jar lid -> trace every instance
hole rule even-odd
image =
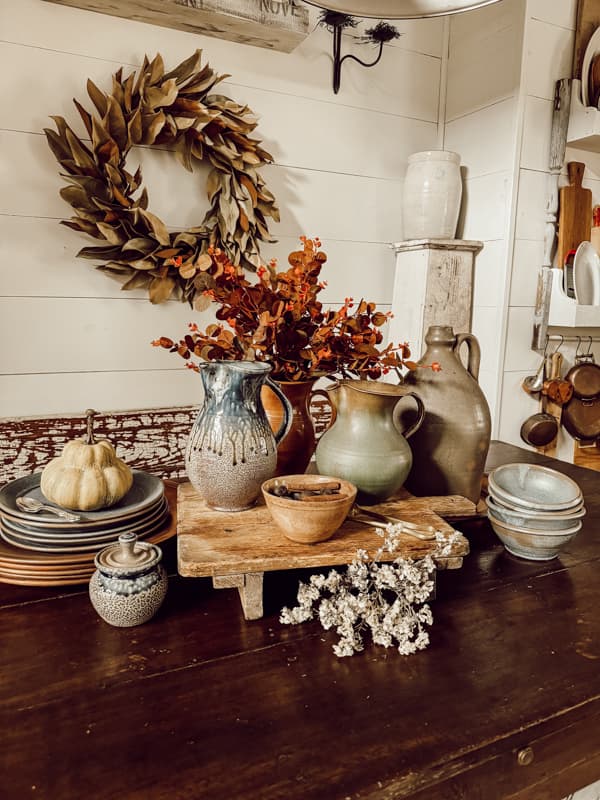
[[[108,572],[114,575],[127,575],[145,571],[158,564],[162,557],[162,552],[159,547],[147,542],[139,542],[136,534],[131,532],[119,535],[117,543],[110,545],[99,552],[95,558],[95,567],[104,572]]]

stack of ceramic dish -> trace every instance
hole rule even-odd
[[[559,472],[549,468],[527,463],[515,463],[501,466],[489,473],[488,480],[488,517],[495,532],[509,552],[522,558],[533,560],[549,560],[557,556],[561,548],[577,534],[582,525],[581,519],[585,514],[581,489],[573,480]]]
[[[40,490],[40,472],[20,478],[5,485],[0,491],[0,535],[3,541],[0,545],[0,581],[33,585],[41,585],[82,582],[90,577],[94,569],[94,557],[99,550],[118,539],[119,535],[126,532],[134,532],[140,539],[155,543],[171,536],[169,505],[164,492],[164,484],[159,478],[139,470],[133,470],[133,485],[127,494],[116,504],[103,510],[87,512],[75,512],[76,519],[65,519],[54,512],[43,510],[36,514],[23,509],[22,499],[36,501],[47,507],[62,510],[45,499]]]

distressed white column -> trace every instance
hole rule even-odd
[[[392,245],[396,255],[396,260],[392,307],[393,317],[389,329],[390,342],[408,341],[412,356],[416,361],[424,352],[424,335],[431,325],[451,325],[456,333],[471,332],[474,263],[475,255],[484,247],[481,241],[431,239],[400,241]]]

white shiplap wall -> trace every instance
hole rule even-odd
[[[178,337],[193,316],[188,307],[174,301],[157,308],[149,305],[143,292],[122,293],[119,284],[93,269],[93,263],[74,256],[89,240],[57,223],[71,213],[59,196],[59,169],[41,131],[51,126],[50,115],[61,114],[75,127],[78,117],[71,100],[74,96],[89,108],[84,89],[87,77],[107,89],[111,74],[123,64],[126,72],[139,66],[144,55],[160,52],[170,68],[200,47],[213,68],[232,75],[221,87],[233,98],[249,104],[261,120],[257,133],[276,161],[262,173],[281,205],[281,223],[270,228],[279,242],[262,250],[266,259],[276,254],[283,263],[300,234],[319,235],[330,258],[322,274],[329,282],[325,299],[334,305],[348,295],[365,296],[389,308],[393,277],[393,256],[387,244],[401,238],[401,188],[409,153],[436,146],[443,28],[441,19],[399,23],[402,39],[387,47],[379,66],[368,70],[346,61],[338,96],[331,89],[331,34],[317,27],[294,53],[284,54],[34,0],[0,3],[0,342],[0,416],[77,413],[91,405],[103,411],[193,403],[199,398],[197,382],[177,357],[149,346],[150,340],[162,334]],[[142,163],[152,211],[174,227],[196,224],[204,214],[204,175],[186,173],[169,153],[143,149],[131,154],[129,166]],[[344,50],[357,47],[350,37],[344,36]]]
[[[553,99],[556,80],[571,75],[577,0],[527,0],[522,82],[522,139],[518,162],[518,191],[514,211],[516,224],[507,321],[506,345],[502,378],[501,409],[499,435],[503,440],[523,445],[519,433],[523,420],[539,410],[537,402],[520,389],[523,378],[537,369],[541,357],[531,350],[532,326],[538,271],[542,258]],[[557,442],[557,456],[568,461],[573,461],[573,439],[561,428]],[[595,172],[587,170],[584,184],[593,190],[593,203],[600,203],[600,169]],[[597,336],[597,331],[550,328],[550,333],[568,336],[593,334]],[[565,361],[565,372],[573,362],[575,347],[568,343],[561,348]],[[567,149],[566,160],[594,161],[592,155]],[[565,170],[560,183],[568,183]]]
[[[484,239],[484,250],[476,259],[474,290],[473,329],[482,347],[482,367],[480,381],[493,410],[493,436],[524,447],[519,434],[523,421],[539,409],[539,402],[520,389],[523,378],[537,369],[541,357],[531,349],[538,270],[542,260],[553,97],[556,80],[570,75],[576,18],[577,0],[505,0],[498,4],[451,19],[449,45],[445,146],[461,153],[465,176],[461,236]],[[588,164],[584,185],[592,189],[594,203],[600,203],[600,157],[567,148],[566,160],[582,160]],[[563,429],[559,434],[557,456],[573,461],[573,441]],[[551,329],[550,333],[598,335],[598,330]],[[565,370],[573,363],[575,346],[564,344]]]
[[[501,365],[506,288],[510,271],[511,208],[512,200],[524,10],[524,0],[503,0],[502,3],[451,18],[449,44],[445,147],[460,153],[463,165],[464,193],[459,233],[464,239],[482,239],[485,245],[475,262],[472,329],[479,341],[482,353],[480,383],[491,407],[495,435],[500,410],[497,405],[498,383]]]

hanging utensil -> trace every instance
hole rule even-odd
[[[539,393],[543,386],[545,378],[545,354],[541,360],[540,364],[535,374],[526,376],[523,380],[521,384],[526,393],[531,395]]]
[[[573,386],[571,382],[565,378],[561,378],[563,357],[560,352],[556,351],[551,355],[551,366],[550,377],[544,381],[542,388],[542,395],[546,396],[555,405],[562,406],[570,400],[573,394]]]
[[[580,398],[589,399],[594,397],[600,394],[600,365],[596,364],[594,358],[593,353],[587,352],[576,355],[574,366],[570,369],[565,377],[572,385],[575,394]]]
[[[520,434],[524,442],[537,448],[547,447],[555,440],[559,429],[559,423],[555,416],[547,411],[547,396],[542,394],[542,410],[528,418],[521,427]],[[558,374],[562,360],[562,355],[555,351],[554,353],[545,357],[546,366],[545,370],[551,380]]]

